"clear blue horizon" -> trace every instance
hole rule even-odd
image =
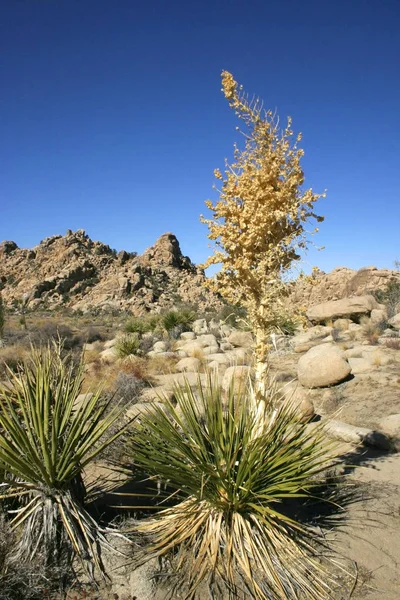
[[[400,258],[399,148],[400,64],[400,4],[395,0],[339,0],[323,3],[312,0],[277,2],[256,0],[250,3],[231,1],[192,3],[180,1],[139,3],[133,0],[3,0],[0,7],[0,75],[2,83],[0,102],[0,210],[0,240],[12,239],[21,247],[32,247],[48,236],[82,228],[92,237],[114,248],[142,252],[163,233],[171,230],[179,239],[183,253],[199,264],[209,253],[206,227],[199,222],[200,213],[208,214],[203,201],[215,198],[213,171],[231,157],[233,142],[238,139],[235,119],[221,93],[220,70],[230,70],[247,91],[262,98],[266,107],[276,109],[283,123],[291,114],[294,130],[303,132],[305,185],[328,195],[315,209],[326,218],[313,242],[325,251],[310,250],[306,262],[328,271],[339,265],[354,268],[370,265],[392,268],[394,259]]]

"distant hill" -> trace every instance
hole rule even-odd
[[[205,274],[191,262],[190,258],[183,256],[176,236],[171,233],[165,233],[141,255],[124,251],[118,253],[107,245],[90,239],[84,230],[72,231],[68,230],[65,236],[57,235],[47,238],[31,249],[20,249],[15,242],[7,241],[0,244],[0,287],[4,301],[9,306],[21,304],[32,310],[68,307],[85,312],[91,309],[103,311],[126,310],[139,315],[147,311],[168,308],[181,303],[197,305],[200,311],[220,308],[221,300],[205,288]]]

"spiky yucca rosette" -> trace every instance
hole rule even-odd
[[[343,480],[327,486],[326,471],[333,466],[335,454],[333,446],[326,442],[322,428],[311,430],[299,422],[295,407],[282,402],[273,383],[268,388],[270,405],[279,407],[272,416],[260,426],[252,390],[248,385],[238,392],[232,388],[225,396],[213,375],[209,373],[206,384],[199,382],[196,392],[188,383],[175,389],[176,406],[169,402],[151,407],[133,426],[130,443],[134,465],[169,488],[172,505],[159,511],[155,516],[138,522],[136,529],[149,541],[136,558],[137,565],[152,558],[167,555],[171,556],[187,598],[193,598],[203,581],[219,590],[223,588],[234,598],[246,591],[257,600],[277,600],[298,599],[327,600],[331,595],[334,578],[323,556],[329,554],[324,531],[341,522],[352,495]]]

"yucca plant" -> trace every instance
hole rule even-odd
[[[168,554],[181,576],[178,580],[186,598],[195,598],[200,584],[207,583],[219,599],[224,589],[231,598],[243,597],[245,592],[257,600],[276,600],[299,599],[326,600],[330,597],[334,579],[320,555],[326,544],[324,526],[332,527],[344,513],[343,486],[338,483],[327,489],[325,473],[332,466],[334,453],[321,430],[309,431],[300,423],[294,406],[282,403],[272,417],[261,426],[257,419],[250,386],[238,392],[232,388],[226,398],[210,373],[206,385],[198,384],[196,392],[187,384],[175,389],[176,406],[169,403],[152,407],[134,423],[129,443],[135,467],[152,479],[167,486],[171,505],[162,507],[152,516],[139,521],[135,529],[147,542],[136,558],[136,563],[141,564],[152,558]],[[270,404],[279,405],[279,394],[272,383],[268,389]],[[324,516],[309,507],[317,502],[322,503]]]
[[[176,327],[181,326],[185,329],[188,329],[195,319],[197,314],[193,311],[186,309],[182,309],[180,310],[173,310],[169,311],[162,315],[161,320],[161,324],[165,331],[169,332],[176,328]]]
[[[140,339],[138,333],[128,333],[118,338],[115,347],[116,352],[119,358],[123,358],[127,356],[138,354],[137,353],[140,347]]]
[[[83,365],[75,366],[66,357],[62,358],[60,346],[32,351],[31,357],[17,375],[10,370],[7,385],[0,388],[0,499],[13,502],[11,527],[18,533],[18,556],[30,560],[40,553],[51,563],[63,556],[65,547],[83,560],[92,574],[95,566],[104,574],[101,558],[101,545],[106,543],[105,532],[87,510],[87,493],[82,476],[83,469],[89,464],[122,433],[121,427],[108,437],[107,433],[120,417],[123,409],[118,407],[110,408],[110,401],[103,401],[100,390],[77,401],[83,383]]]

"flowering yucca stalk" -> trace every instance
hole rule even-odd
[[[165,406],[153,406],[135,422],[129,442],[134,465],[155,480],[168,486],[173,505],[138,523],[136,530],[146,536],[149,542],[136,557],[138,565],[152,558],[175,553],[174,561],[186,598],[194,598],[200,584],[207,582],[213,591],[225,589],[233,599],[245,590],[256,600],[280,600],[297,599],[328,600],[334,579],[320,555],[325,547],[324,526],[332,527],[344,513],[339,502],[343,486],[336,484],[327,490],[324,472],[333,464],[333,448],[324,441],[323,431],[309,432],[299,422],[295,409],[286,403],[281,404],[269,426],[261,428],[255,411],[248,408],[254,404],[249,396],[251,390],[246,387],[238,393],[232,388],[226,398],[210,373],[207,383],[199,386],[196,392],[188,384],[175,388],[176,406],[167,401]],[[314,501],[321,502],[331,515],[319,518],[296,518],[298,508],[310,505]],[[272,383],[268,390],[276,405],[280,403],[279,395]]]
[[[218,168],[214,172],[220,197],[216,202],[206,201],[206,206],[213,213],[211,218],[200,218],[209,228],[208,238],[215,243],[215,250],[203,266],[219,265],[220,269],[207,283],[228,301],[245,307],[256,339],[255,353],[256,363],[256,390],[261,401],[267,379],[268,336],[282,318],[282,297],[288,292],[283,277],[296,261],[300,260],[300,254],[308,245],[309,228],[315,232],[319,230],[309,224],[313,219],[319,222],[324,219],[314,213],[314,204],[323,195],[315,194],[312,189],[303,190],[304,178],[301,162],[304,152],[299,146],[301,135],[294,136],[289,117],[286,127],[280,128],[278,117],[270,111],[263,110],[263,103],[256,98],[250,101],[230,72],[222,71],[222,90],[231,108],[244,125],[244,148],[234,147],[234,160],[230,165],[226,159],[223,173]]]
[[[122,433],[121,429],[107,438],[107,432],[122,414],[122,408],[109,408],[109,402],[102,401],[100,389],[92,395],[87,394],[82,402],[76,403],[83,382],[83,365],[74,368],[68,358],[60,358],[60,348],[40,350],[32,350],[32,356],[18,375],[10,372],[8,384],[0,389],[0,499],[12,499],[18,503],[11,524],[18,533],[19,556],[29,560],[37,554],[43,554],[48,561],[57,561],[67,546],[84,561],[92,573],[94,565],[103,571],[100,555],[100,545],[106,542],[104,532],[86,509],[87,494],[82,477],[82,470],[90,463],[111,443]]]

